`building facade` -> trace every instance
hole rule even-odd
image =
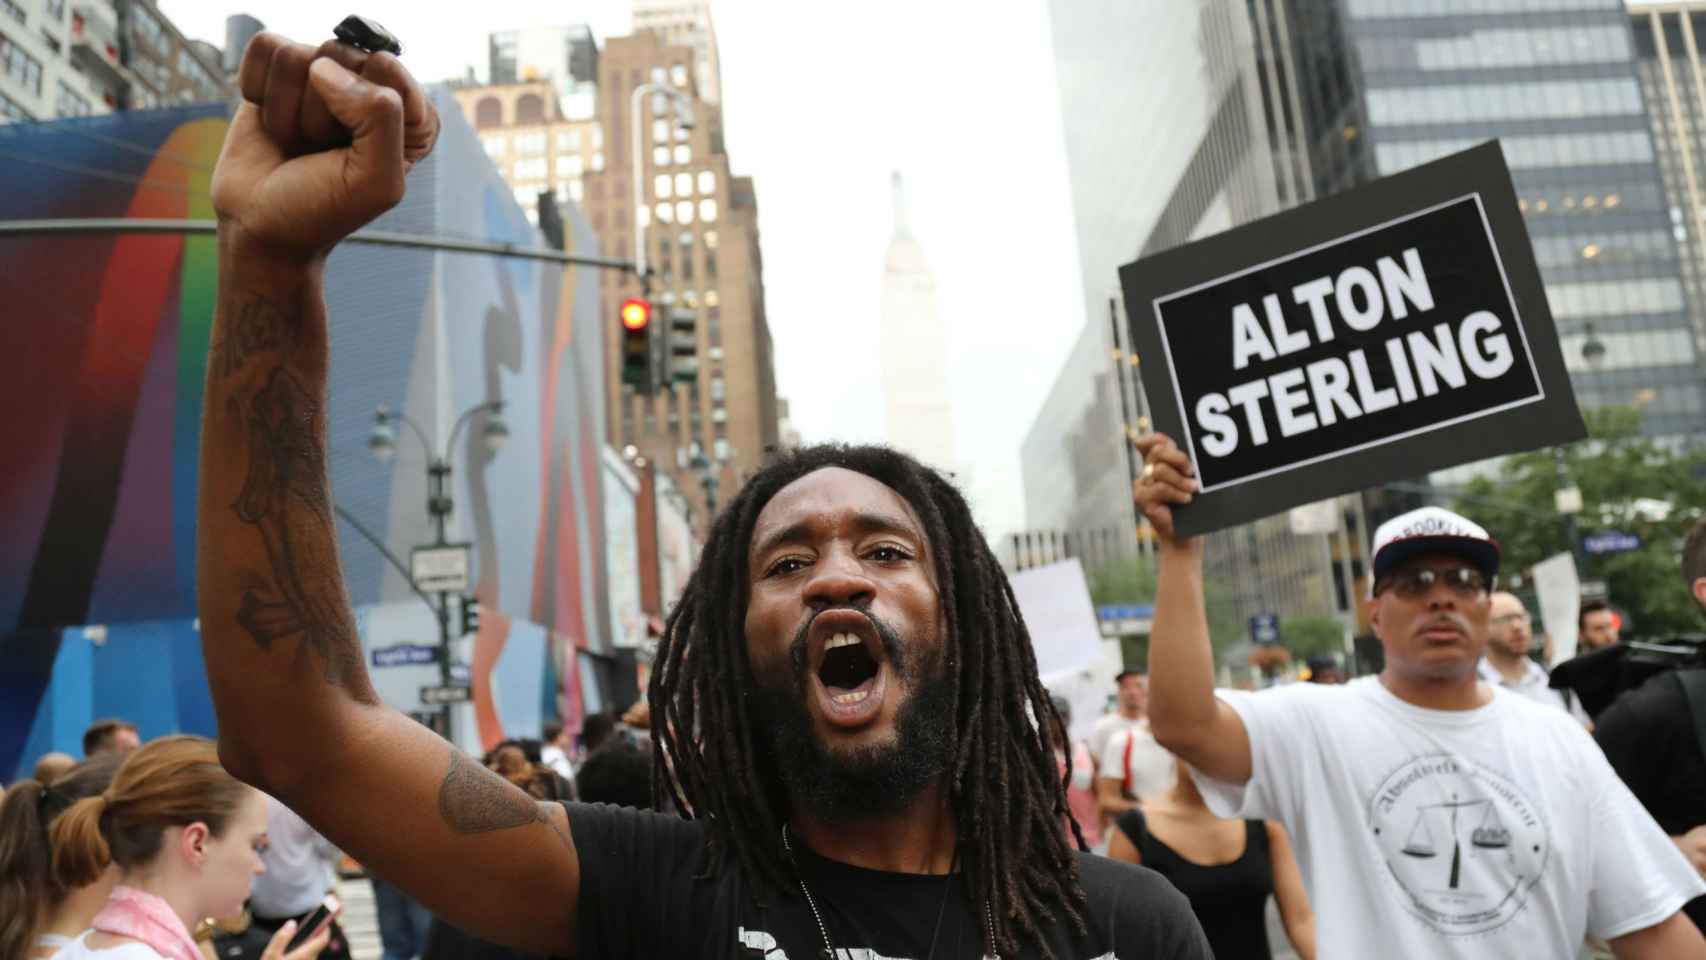
[[[148,0],[0,0],[0,122],[37,121],[229,98],[232,93],[221,66],[222,54],[212,44],[187,38]]]
[[[696,379],[660,390],[652,397],[639,396],[621,382],[618,344],[609,344],[606,366],[612,442],[636,447],[655,462],[672,468],[677,487],[693,501],[695,518],[706,518],[719,493],[731,494],[780,443],[773,342],[766,317],[755,186],[750,178],[733,176],[724,144],[721,109],[698,95],[693,47],[669,43],[650,30],[607,41],[600,63],[600,116],[608,161],[603,171],[587,176],[584,207],[609,256],[631,257],[636,230],[646,247],[650,271],[649,295],[657,303],[694,314],[698,350]],[[639,117],[631,117],[633,91],[650,83],[666,84],[692,101],[693,127],[677,125],[669,96],[655,93],[641,98]],[[631,273],[604,272],[605,303],[614,304],[643,291]],[[633,123],[638,119],[641,151],[632,156]],[[641,203],[634,206],[636,171]]]
[[[709,0],[632,0],[632,25],[635,32],[650,30],[660,35],[665,42],[693,47],[693,68],[700,97],[710,103],[720,103],[722,98],[719,54]]]
[[[606,163],[604,130],[597,118],[570,119],[560,106],[557,84],[543,77],[526,82],[456,87],[452,95],[480,137],[482,145],[511,186],[516,200],[532,223],[538,225],[540,194],[550,190],[558,201],[580,205],[585,197],[585,176],[602,171]]]
[[[1696,353],[1706,355],[1706,151],[1699,139],[1706,130],[1706,78],[1701,57],[1702,36],[1706,34],[1706,2],[1699,0],[1631,4],[1629,10],[1643,95],[1647,105],[1655,151],[1667,194],[1672,237],[1678,246],[1685,298],[1694,324]]]
[[[576,121],[593,119],[597,111],[598,48],[590,27],[583,25],[494,32],[489,38],[488,84],[505,85],[545,80],[555,87],[560,112],[566,120]]]
[[[954,435],[947,371],[949,355],[947,329],[937,309],[934,278],[920,243],[912,234],[907,217],[901,175],[897,172],[892,177],[894,232],[885,260],[881,295],[880,346],[887,443],[942,471],[956,470]]]

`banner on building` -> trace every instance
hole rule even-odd
[[[1538,271],[1500,147],[1494,142],[1122,267],[1122,285],[1156,429],[1171,435],[1193,459],[1201,493],[1175,516],[1181,533],[1199,534],[1272,514],[1305,503],[1454,465],[1585,436]]]

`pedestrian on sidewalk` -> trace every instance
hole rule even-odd
[[[1567,714],[1479,681],[1476,668],[1487,644],[1491,587],[1499,569],[1499,549],[1483,528],[1454,513],[1430,506],[1389,520],[1374,532],[1370,620],[1386,654],[1382,674],[1338,686],[1295,684],[1257,693],[1217,691],[1204,602],[1203,539],[1175,536],[1172,509],[1191,502],[1197,485],[1191,462],[1169,438],[1155,433],[1137,441],[1146,466],[1134,487],[1138,506],[1155,527],[1162,544],[1151,649],[1151,723],[1160,742],[1188,764],[1209,808],[1219,817],[1277,819],[1294,839],[1315,909],[1319,957],[1330,959],[1388,956],[1443,958],[1572,957],[1588,935],[1607,939],[1620,960],[1706,960],[1706,941],[1680,908],[1706,886],[1630,793],[1583,728]]]

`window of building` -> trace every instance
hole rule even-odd
[[[35,119],[24,107],[13,100],[0,91],[0,123],[21,122],[30,122]]]
[[[568,182],[566,186],[566,194],[574,203],[579,204],[584,201],[584,196],[583,181],[576,179]]]
[[[555,162],[556,174],[560,177],[571,177],[578,178],[584,174],[584,162],[580,155],[576,154],[558,155]]]
[[[54,55],[62,55],[63,51],[63,45],[60,39],[52,33],[44,26],[39,29],[39,35]]]
[[[541,132],[530,132],[515,135],[514,146],[517,153],[525,155],[534,155],[544,153],[546,148],[547,140],[546,135]]]
[[[475,127],[479,130],[504,126],[504,111],[502,102],[496,96],[486,96],[477,101],[475,108]]]
[[[654,120],[652,132],[654,142],[667,142],[670,137],[670,122],[666,119],[659,118]]]
[[[1366,97],[1369,119],[1377,124],[1402,125],[1569,118],[1593,115],[1639,115],[1642,111],[1641,90],[1632,77],[1606,80],[1390,87],[1369,90]]]
[[[674,219],[672,205],[667,202],[663,202],[656,205],[656,218],[661,223],[673,223]]]
[[[4,11],[11,16],[20,24],[25,24],[27,21],[27,15],[25,10],[13,0],[0,0],[0,7],[3,7]]]
[[[546,159],[542,157],[535,157],[516,161],[513,168],[513,175],[515,180],[542,180],[548,177],[549,173]]]
[[[594,153],[592,160],[592,170],[596,173],[600,173],[604,171],[605,167],[605,160],[603,152]]]
[[[708,230],[704,232],[704,241],[705,245],[708,250],[713,250],[717,249],[718,241],[718,233],[714,230]],[[701,221],[707,219],[701,210]]]
[[[557,144],[559,150],[578,150],[580,146],[580,133],[578,129],[568,129],[557,133]]]
[[[654,186],[654,192],[656,197],[661,198],[668,198],[671,196],[672,180],[668,174],[660,174],[655,177]]]
[[[38,97],[41,93],[43,64],[30,54],[4,33],[0,33],[0,74],[10,78],[21,88],[27,90]]]
[[[165,36],[164,29],[149,11],[142,4],[130,4],[129,9],[132,39],[140,41],[145,50],[160,51],[165,47]]]
[[[706,198],[699,202],[699,219],[707,223],[716,221],[717,213],[717,204],[714,199]]]
[[[592,142],[594,148],[602,148],[604,144],[604,140],[601,126],[591,126]]]
[[[47,17],[56,22],[62,22],[65,10],[65,0],[48,0],[44,5],[44,11]]]
[[[532,206],[536,206],[537,200],[534,190],[529,187],[519,186],[513,188],[513,195],[518,204],[524,208]]]
[[[651,212],[650,207],[643,205],[637,208],[638,224],[639,228],[644,228],[650,225],[651,219]]]
[[[720,404],[725,399],[726,389],[725,382],[721,375],[713,378],[710,384],[710,395],[712,400]]]
[[[685,144],[678,144],[674,149],[674,159],[677,164],[687,164],[691,162],[691,150],[689,145]]]
[[[707,195],[714,195],[716,191],[716,178],[714,173],[709,170],[699,171],[697,176],[699,193]]]
[[[675,87],[686,88],[688,81],[686,65],[680,63],[676,63],[671,66],[670,71],[671,81]]]
[[[653,66],[650,71],[650,80],[654,83],[666,83],[666,69],[662,66]]]
[[[725,423],[727,419],[727,411],[721,404],[713,406],[712,417],[713,422],[718,424]]]
[[[659,146],[654,148],[653,161],[655,166],[667,166],[670,162],[670,152],[668,146]]]
[[[489,157],[500,158],[505,154],[507,148],[506,139],[503,135],[489,135],[480,137],[482,144]]]
[[[72,88],[61,79],[58,83],[58,90],[55,108],[56,115],[60,117],[68,117],[87,116],[91,114],[92,108],[91,102]]]
[[[726,462],[732,458],[732,449],[726,438],[719,437],[714,440],[714,452],[716,459],[720,462]]]
[[[537,124],[546,122],[544,100],[540,95],[533,93],[528,93],[519,97],[516,103],[516,124]]]
[[[693,178],[691,173],[683,172],[675,175],[675,190],[677,195],[681,197],[687,197],[691,195],[693,191]]]

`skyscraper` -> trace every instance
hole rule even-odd
[[[1639,73],[1660,169],[1667,195],[1672,235],[1679,248],[1684,290],[1694,324],[1697,353],[1706,354],[1706,146],[1700,138],[1706,131],[1706,70],[1701,57],[1702,34],[1706,34],[1706,0],[1669,0],[1660,3],[1642,2],[1630,6]]]
[[[493,85],[510,84],[543,80],[553,84],[564,117],[570,121],[593,118],[597,108],[598,49],[590,28],[586,24],[493,32],[488,39],[488,80]]]
[[[691,46],[694,52],[694,72],[700,96],[709,103],[720,103],[720,62],[714,24],[712,19],[709,0],[633,0],[632,23],[634,31],[653,30],[667,43]]]
[[[955,469],[954,437],[947,374],[949,353],[947,333],[936,306],[935,283],[923,250],[912,233],[908,222],[901,175],[896,171],[891,179],[895,229],[885,259],[881,303],[881,358],[887,442],[941,470]]]

